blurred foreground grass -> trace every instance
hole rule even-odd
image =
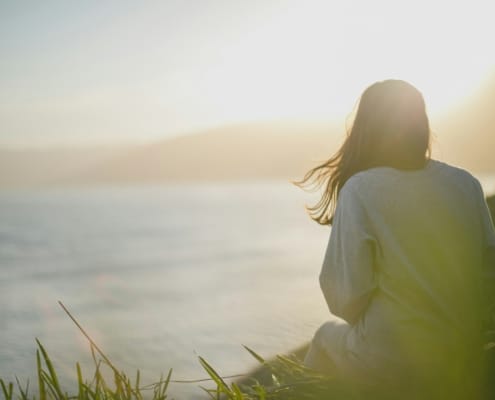
[[[305,352],[304,346],[291,356],[278,356],[274,359],[267,361],[248,347],[244,347],[260,364],[259,368],[246,375],[223,377],[203,358],[198,356],[199,362],[208,375],[207,379],[187,381],[172,380],[172,369],[153,384],[142,385],[139,369],[132,380],[125,372],[118,370],[61,302],[62,307],[88,340],[94,364],[94,373],[89,378],[83,377],[79,363],[75,364],[77,379],[77,387],[72,388],[70,393],[63,389],[52,361],[41,343],[36,339],[38,347],[36,354],[37,387],[30,392],[29,382],[22,383],[17,377],[15,382],[8,382],[0,378],[0,392],[6,400],[142,400],[146,399],[157,400],[170,399],[167,390],[170,383],[207,383],[213,387],[200,387],[204,394],[201,398],[241,400],[289,400],[322,399],[351,400],[418,399],[426,398],[412,394],[412,387],[402,388],[398,391],[369,384],[359,383],[334,376],[322,375],[303,366],[300,359]],[[484,352],[488,367],[481,399],[495,399],[495,330],[491,329],[495,325],[493,319],[487,330],[487,339]],[[454,394],[445,397],[429,397],[429,399],[465,399]],[[234,377],[242,379],[228,383]],[[448,389],[444,392],[450,393]]]
[[[402,388],[401,393],[389,391],[379,387],[351,382],[317,373],[304,367],[296,356],[277,356],[274,360],[266,361],[252,350],[245,347],[262,365],[259,370],[238,382],[229,383],[203,358],[199,356],[199,362],[210,377],[195,382],[209,381],[211,388],[201,387],[205,394],[197,398],[244,400],[282,400],[329,399],[348,400],[421,399],[425,397],[411,396],[411,388]],[[82,376],[80,365],[76,362],[77,386],[69,393],[62,388],[52,362],[41,343],[37,341],[36,363],[38,383],[35,393],[30,393],[29,382],[23,384],[17,379],[15,383],[0,379],[1,392],[6,400],[49,400],[142,400],[146,399],[157,400],[171,399],[166,392],[171,382],[190,383],[196,381],[173,381],[171,369],[166,376],[161,376],[158,382],[141,386],[139,370],[133,380],[105,359],[98,358],[96,349],[91,345],[94,363],[94,372],[89,380]],[[495,377],[493,348],[495,348],[494,342],[484,350],[490,355],[492,365],[490,376]],[[486,387],[483,399],[493,399],[495,395],[493,384]],[[450,397],[434,397],[439,399]]]
[[[6,400],[31,400],[36,399],[45,400],[49,399],[64,400],[74,399],[87,400],[138,400],[143,399],[162,400],[169,399],[167,389],[171,382],[190,383],[196,381],[173,381],[171,369],[165,377],[161,376],[157,382],[147,385],[140,385],[140,372],[136,371],[136,375],[133,380],[123,372],[118,370],[110,363],[104,359],[99,359],[93,346],[91,346],[94,362],[94,373],[89,380],[82,376],[80,365],[76,362],[77,386],[70,394],[62,388],[57,373],[49,356],[41,343],[37,341],[36,363],[38,383],[35,393],[30,393],[29,382],[23,384],[17,379],[15,383],[0,379],[1,391]],[[317,393],[334,394],[331,398],[355,398],[347,396],[352,393],[342,384],[333,379],[327,378],[307,369],[296,358],[280,356],[268,363],[251,350],[245,348],[271,371],[271,385],[263,384],[255,379],[247,379],[245,383],[226,382],[226,378],[217,373],[207,361],[199,356],[199,362],[210,377],[196,382],[203,382],[208,381],[212,387],[208,388],[200,386],[205,394],[201,398],[207,397],[215,399],[291,399],[314,398]]]
[[[94,373],[88,378],[83,376],[80,364],[76,362],[75,367],[78,383],[68,393],[61,385],[58,374],[51,359],[40,341],[37,338],[36,365],[37,384],[34,390],[30,387],[29,381],[23,383],[17,377],[15,382],[7,381],[0,377],[0,394],[7,400],[73,400],[139,400],[143,399],[162,400],[169,399],[167,391],[170,383],[202,383],[207,382],[213,387],[207,388],[200,385],[205,397],[216,399],[291,399],[314,398],[317,393],[334,394],[339,396],[331,398],[353,398],[346,395],[351,393],[345,385],[333,378],[321,375],[304,367],[296,356],[279,356],[268,362],[249,348],[245,348],[262,366],[248,375],[239,375],[223,377],[203,358],[198,356],[199,362],[210,378],[185,381],[172,379],[172,368],[164,378],[163,374],[159,380],[152,384],[142,385],[139,369],[132,380],[125,372],[118,369],[91,338],[63,304],[59,302],[61,306],[88,340],[94,366]],[[227,383],[227,379],[243,377],[240,381]]]

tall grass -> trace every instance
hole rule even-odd
[[[237,382],[231,382],[231,378],[243,376],[239,375],[223,377],[203,358],[199,356],[199,362],[208,375],[206,379],[185,381],[172,379],[172,368],[165,376],[161,376],[154,384],[142,385],[139,369],[132,379],[116,367],[85,331],[64,305],[60,304],[88,341],[94,364],[94,373],[88,378],[83,377],[79,363],[75,364],[77,379],[77,387],[72,388],[70,393],[63,389],[53,363],[43,345],[36,339],[37,344],[36,359],[37,386],[34,391],[30,389],[28,381],[24,385],[17,377],[14,383],[0,378],[0,392],[6,400],[146,400],[164,400],[170,398],[167,392],[170,383],[191,383],[212,385],[209,387],[200,386],[204,393],[203,397],[208,397],[215,400],[225,399],[234,400],[306,400],[315,399],[358,400],[412,398],[418,397],[406,397],[407,393],[398,394],[377,386],[353,382],[340,378],[320,374],[307,368],[294,356],[278,356],[273,360],[267,361],[248,347],[244,347],[261,365],[264,378],[255,378],[261,374],[250,375]],[[489,329],[485,353],[489,364],[487,381],[490,385],[485,388],[483,399],[495,399],[495,333],[494,329]]]
[[[16,399],[27,400],[35,399],[44,400],[52,399],[61,400],[77,399],[82,400],[95,400],[126,399],[141,400],[150,397],[155,400],[163,400],[168,398],[166,392],[171,379],[172,371],[171,369],[165,378],[161,377],[158,382],[145,386],[140,386],[140,374],[138,370],[133,381],[125,373],[117,370],[112,364],[108,364],[105,360],[98,359],[95,353],[95,349],[91,346],[95,370],[90,380],[83,378],[80,365],[76,362],[77,386],[77,392],[69,394],[62,388],[56,371],[50,358],[42,344],[36,339],[38,347],[36,354],[36,365],[38,385],[37,393],[29,394],[29,381],[23,386],[17,377],[15,383],[7,382],[0,378],[0,386],[5,400],[12,400]],[[112,382],[108,382],[103,373],[103,367],[108,367],[112,372]],[[151,396],[145,392],[152,392]]]
[[[267,361],[254,351],[245,346],[245,348],[262,366],[266,377],[261,381],[244,375],[222,376],[203,358],[199,356],[199,362],[208,375],[206,379],[184,381],[172,379],[172,368],[165,377],[161,376],[157,382],[147,385],[142,385],[139,369],[133,379],[116,367],[62,303],[59,303],[88,341],[94,365],[94,371],[90,379],[83,377],[79,363],[76,363],[77,387],[72,388],[70,393],[63,389],[53,363],[41,342],[36,339],[37,344],[36,359],[37,387],[34,392],[30,391],[29,382],[22,384],[18,378],[15,382],[8,382],[0,378],[0,388],[5,400],[133,400],[164,400],[169,398],[167,390],[171,383],[191,384],[207,384],[212,387],[199,386],[204,391],[203,397],[214,399],[249,400],[288,399],[315,399],[319,398],[352,399],[356,398],[356,389],[334,378],[321,375],[304,367],[295,356],[277,356],[275,360]],[[240,377],[244,378],[241,383],[226,381]]]
[[[98,357],[96,349],[90,344],[94,362],[94,374],[88,379],[83,377],[79,363],[76,363],[77,385],[70,393],[63,389],[52,361],[41,343],[37,339],[36,364],[38,387],[34,393],[30,393],[29,382],[23,385],[17,378],[15,383],[7,382],[0,378],[1,391],[6,400],[49,400],[142,400],[146,399],[159,400],[168,399],[167,389],[171,382],[185,383],[198,382],[210,382],[212,387],[199,386],[205,393],[204,397],[215,399],[246,400],[253,399],[313,399],[325,397],[339,399],[355,399],[357,391],[335,379],[325,377],[305,368],[298,360],[290,357],[278,356],[275,361],[267,362],[260,356],[250,349],[246,348],[259,362],[269,368],[271,375],[271,384],[265,384],[252,380],[250,384],[227,383],[226,379],[232,377],[222,377],[203,357],[198,360],[210,378],[194,381],[176,381],[172,379],[172,368],[165,377],[161,376],[157,382],[143,387],[140,382],[140,374],[138,370],[133,380],[106,360]],[[105,379],[104,368],[111,370],[111,380]]]

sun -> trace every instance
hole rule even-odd
[[[460,6],[440,2],[418,1],[406,7],[390,1],[379,0],[372,2],[316,2],[319,7],[309,7],[302,2],[291,8],[282,16],[278,15],[271,23],[252,32],[227,50],[228,58],[222,64],[223,69],[215,77],[216,86],[211,99],[225,115],[227,119],[258,119],[296,117],[315,118],[341,118],[351,111],[363,90],[373,82],[386,79],[403,79],[415,85],[424,95],[429,113],[433,115],[444,113],[473,93],[495,67],[495,53],[487,50],[491,47],[491,23],[478,2],[464,3]],[[471,18],[475,10],[477,18]]]

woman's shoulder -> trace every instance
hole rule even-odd
[[[462,185],[465,185],[465,189],[472,188],[478,190],[482,187],[479,181],[472,173],[465,169],[459,166],[455,166],[447,163],[435,160],[430,160],[436,169],[436,173],[442,178],[446,179],[450,179],[457,182]]]
[[[424,183],[430,186],[432,182],[440,185],[449,181],[456,185],[462,186],[466,189],[472,188],[477,190],[480,186],[478,179],[465,169],[434,159],[430,159],[423,168],[414,170],[402,170],[390,167],[376,167],[361,171],[355,174],[348,179],[342,188],[343,192],[357,192],[359,193],[387,191],[387,189],[394,190],[400,190],[400,186],[409,186],[412,184],[419,188]]]
[[[463,179],[477,181],[477,179],[468,171],[458,166],[456,166],[434,159],[429,159],[423,168],[410,170],[403,170],[385,166],[375,167],[358,172],[348,179],[347,183],[351,186],[361,185],[370,180],[396,179],[419,178],[440,175],[446,175],[456,177]]]
[[[464,177],[464,178],[471,179],[476,179],[470,172],[463,168],[459,166],[457,166],[444,162],[437,160],[431,159],[429,162],[432,166],[438,170]]]

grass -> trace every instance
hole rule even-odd
[[[142,400],[146,399],[159,400],[168,399],[167,389],[171,382],[185,383],[207,381],[214,383],[212,388],[202,387],[206,397],[217,399],[245,400],[250,399],[302,399],[319,398],[323,395],[333,394],[332,398],[343,398],[348,399],[355,398],[353,391],[336,380],[318,374],[305,368],[298,360],[290,357],[279,356],[273,361],[269,363],[249,348],[245,347],[257,360],[271,370],[272,383],[268,386],[254,380],[249,384],[227,383],[226,378],[221,376],[204,358],[199,357],[199,361],[210,378],[198,381],[173,381],[171,369],[166,377],[162,377],[155,383],[143,387],[140,383],[140,374],[138,370],[133,380],[117,368],[105,357],[100,355],[94,345],[90,343],[90,347],[94,362],[94,373],[89,380],[82,376],[80,365],[76,362],[77,389],[70,393],[66,392],[62,387],[56,371],[49,356],[41,343],[37,339],[36,363],[38,386],[35,393],[30,393],[29,382],[24,385],[17,379],[15,383],[0,379],[1,392],[6,400],[32,400],[36,399],[43,400],[53,399],[60,400]],[[104,369],[109,369],[111,373],[111,381],[104,378]]]
[[[172,370],[170,370],[166,378],[161,377],[158,382],[147,386],[140,386],[140,375],[138,370],[133,381],[123,372],[118,371],[114,366],[103,360],[98,360],[93,347],[91,348],[95,365],[95,371],[90,381],[83,378],[79,363],[76,363],[77,383],[77,392],[70,394],[63,390],[60,384],[57,373],[50,358],[41,343],[37,340],[38,347],[36,355],[38,385],[37,394],[29,395],[29,381],[23,386],[17,378],[16,383],[0,380],[0,387],[6,400],[12,400],[16,399],[27,400],[35,399],[44,400],[52,399],[63,400],[75,399],[84,400],[130,399],[139,400],[150,397],[147,392],[151,392],[151,399],[158,400],[168,399],[166,392],[171,379]],[[113,381],[109,383],[104,377],[102,369],[105,367],[111,368]]]
[[[142,385],[139,369],[132,379],[116,367],[85,331],[61,302],[62,307],[88,340],[94,364],[94,372],[90,378],[83,377],[79,363],[76,363],[77,386],[69,393],[63,389],[53,363],[42,344],[37,340],[36,362],[37,386],[34,392],[30,391],[29,382],[22,384],[18,378],[15,382],[8,382],[0,378],[0,392],[6,400],[142,400],[146,399],[157,400],[171,399],[166,391],[171,383],[194,383],[203,384],[207,381],[212,387],[202,387],[205,396],[215,400],[225,399],[234,400],[299,400],[320,399],[355,400],[419,398],[404,395],[408,393],[392,392],[379,387],[348,381],[335,377],[323,375],[306,368],[296,356],[278,356],[273,360],[267,361],[248,347],[244,348],[262,365],[257,373],[252,374],[239,381],[227,383],[227,379],[235,376],[223,377],[203,358],[199,356],[199,362],[210,378],[200,380],[180,381],[172,379],[172,368],[165,376],[161,376],[156,382],[148,385]],[[490,377],[495,377],[495,340],[487,340],[485,351],[490,367],[488,371]],[[492,387],[486,386],[483,399],[495,399],[495,385],[487,378]],[[489,337],[494,338],[495,332],[490,330]],[[449,396],[448,399],[461,397]]]

